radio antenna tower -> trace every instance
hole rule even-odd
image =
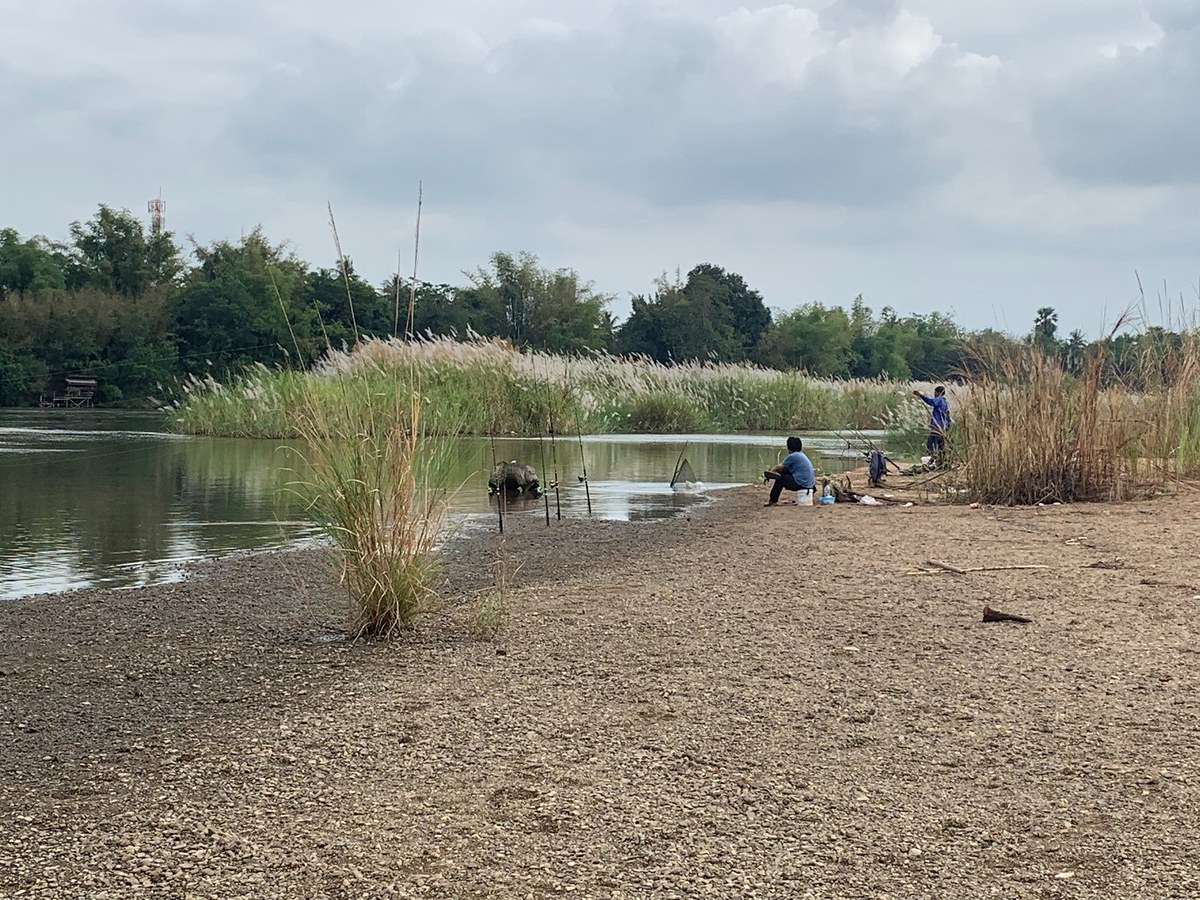
[[[156,233],[163,231],[165,219],[165,201],[162,199],[160,190],[159,197],[148,201],[148,211],[150,215],[152,231]]]

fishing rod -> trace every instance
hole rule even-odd
[[[850,429],[851,434],[859,441],[866,443],[869,449],[880,453],[884,458],[886,462],[891,464],[896,469],[897,473],[903,473],[901,467],[893,460],[865,434],[855,429]],[[835,430],[831,432],[847,443],[847,449],[850,449],[851,443],[844,433]]]
[[[538,439],[541,462],[541,471],[543,475],[547,472],[545,451],[544,444],[544,435],[539,433]],[[544,501],[545,517],[546,526],[549,527],[550,522],[548,500],[548,491],[542,490],[543,497]]]
[[[559,489],[559,479],[557,462],[556,443],[556,436],[555,432],[553,411],[550,407],[548,410],[548,421],[551,444],[551,452],[553,468],[553,484],[556,500],[556,519],[561,521],[561,505]]]
[[[500,534],[504,534],[504,508],[507,489],[506,485],[502,481],[497,487],[497,508],[499,519],[499,530]],[[498,459],[496,453],[495,439],[494,432],[489,432],[493,461],[493,475],[498,467]]]
[[[592,505],[590,495],[590,488],[582,438],[579,407],[577,402],[575,405],[576,414],[577,434],[583,472],[582,478],[585,488],[585,492],[587,503],[588,517],[592,517]]]

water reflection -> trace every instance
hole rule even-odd
[[[94,586],[126,586],[176,578],[180,561],[261,546],[275,546],[312,533],[309,524],[298,521],[296,505],[282,489],[287,477],[274,463],[275,447],[264,441],[196,440],[164,433],[161,417],[150,414],[40,410],[0,415],[0,599],[49,590]]]
[[[250,549],[270,548],[316,535],[288,487],[296,457],[278,442],[184,437],[166,433],[160,416],[142,413],[32,410],[0,412],[0,600],[38,592],[93,586],[128,586],[175,579],[180,561]],[[595,517],[636,521],[674,515],[714,489],[754,481],[782,455],[782,437],[695,437],[604,436],[565,440],[463,438],[455,449],[454,518],[486,526],[496,509],[487,494],[487,477],[495,459],[517,459],[535,466],[546,486],[559,482],[545,497],[519,500],[509,505],[509,515],[540,517],[573,517],[586,516],[589,499]],[[839,471],[846,462],[819,456],[846,446],[836,437],[827,435],[805,438],[819,470]],[[682,452],[701,485],[690,491],[672,490],[668,483]]]

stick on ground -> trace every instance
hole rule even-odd
[[[965,570],[948,564],[932,560],[928,560],[926,565],[955,574],[960,575],[966,574]]]
[[[983,622],[1012,622],[1026,624],[1032,623],[1033,620],[1025,617],[1006,613],[993,609],[989,606],[985,606],[982,619]]]
[[[961,568],[937,561],[929,560],[925,565],[930,568],[911,570],[905,574],[916,574],[933,575],[947,572],[958,575],[962,575],[980,572],[1022,570],[1042,570],[1051,569],[1049,565],[1031,564],[1005,565],[992,565]]]

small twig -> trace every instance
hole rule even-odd
[[[1020,564],[1015,565],[995,565],[972,567],[961,570],[967,573],[989,571],[1026,570],[1046,570],[1052,568],[1048,565]]]

